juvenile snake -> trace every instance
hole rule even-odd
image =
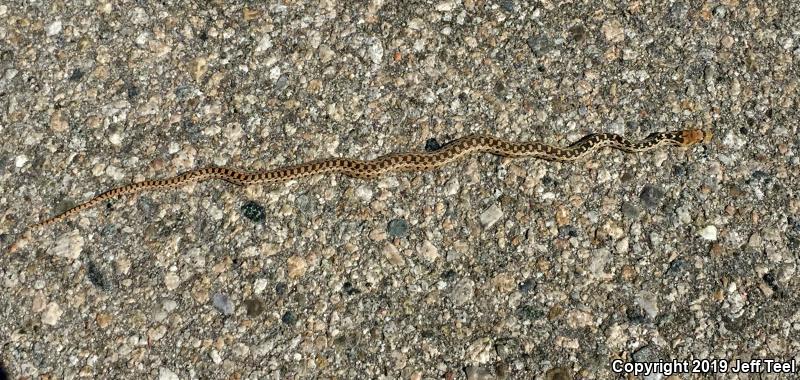
[[[575,161],[605,146],[628,152],[643,152],[667,145],[686,147],[702,142],[709,142],[712,135],[710,131],[692,129],[679,131],[653,133],[643,140],[631,141],[619,135],[610,133],[591,134],[564,148],[533,142],[513,142],[484,135],[471,135],[457,139],[432,152],[402,153],[393,153],[370,160],[343,158],[328,158],[256,172],[249,172],[223,167],[208,167],[192,170],[166,179],[146,180],[111,189],[63,212],[32,225],[29,229],[40,228],[68,218],[109,199],[144,191],[177,188],[193,182],[220,179],[239,186],[266,183],[280,183],[291,180],[320,174],[337,173],[356,178],[373,178],[390,172],[407,171],[424,171],[434,169],[458,160],[473,153],[488,153],[504,157],[521,158],[528,157],[554,161]]]

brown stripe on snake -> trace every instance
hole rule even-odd
[[[190,183],[214,179],[219,179],[241,186],[263,183],[279,183],[318,174],[337,173],[356,178],[373,178],[390,172],[431,170],[442,166],[473,153],[486,152],[505,157],[530,157],[556,161],[575,161],[605,146],[631,153],[648,151],[664,146],[688,147],[701,142],[708,143],[713,135],[710,131],[692,129],[680,131],[655,133],[640,141],[634,142],[613,133],[591,134],[564,148],[534,142],[512,142],[488,136],[472,135],[457,139],[432,152],[408,153],[394,153],[366,161],[344,158],[329,158],[257,172],[246,172],[230,168],[210,167],[192,170],[167,179],[143,181],[108,190],[75,207],[30,226],[29,230],[49,225],[68,218],[109,199],[150,190],[176,188]]]

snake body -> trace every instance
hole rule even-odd
[[[687,130],[655,133],[640,141],[631,141],[619,135],[610,133],[591,134],[564,148],[536,142],[513,142],[489,136],[471,135],[457,139],[432,152],[395,153],[368,160],[345,158],[328,158],[256,172],[250,172],[224,167],[207,167],[193,170],[165,179],[146,180],[111,189],[63,212],[32,225],[31,229],[42,227],[61,221],[112,198],[139,193],[145,191],[178,188],[190,183],[216,179],[220,179],[239,186],[278,183],[320,174],[336,173],[351,177],[367,179],[374,178],[390,172],[432,170],[448,164],[474,153],[489,153],[499,156],[515,158],[536,158],[553,161],[572,161],[577,160],[603,147],[610,147],[627,152],[644,152],[664,146],[688,147],[699,142],[709,142],[712,132],[696,129]]]

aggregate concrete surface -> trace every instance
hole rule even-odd
[[[446,379],[701,378],[678,370],[633,375],[634,363],[699,361],[718,378],[784,378],[788,374],[731,374],[734,363],[800,362],[797,264],[800,241],[798,75],[800,56],[800,5],[793,1],[481,1],[195,1],[80,1],[9,1],[0,5],[0,285],[0,376],[11,378]],[[25,227],[113,187],[211,165],[260,170],[332,156],[368,159],[392,152],[421,151],[473,132],[565,146],[592,132],[614,132],[638,140],[653,132],[702,127],[715,133],[710,143],[635,154],[604,150],[573,164],[476,154],[439,170],[388,175],[374,180],[320,175],[283,184],[236,187],[219,180],[117,199],[23,237]]]

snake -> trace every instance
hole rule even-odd
[[[564,148],[537,142],[514,142],[486,135],[470,135],[456,139],[434,150],[417,152],[393,153],[368,160],[349,158],[325,158],[262,171],[252,172],[227,167],[211,166],[190,170],[169,178],[145,180],[110,189],[84,202],[30,226],[29,230],[41,228],[69,218],[110,199],[132,195],[147,191],[178,188],[188,184],[217,179],[239,186],[259,184],[275,184],[310,176],[335,173],[359,179],[371,179],[388,173],[410,171],[429,171],[459,160],[471,154],[486,153],[508,158],[536,158],[545,160],[566,162],[578,160],[604,147],[609,147],[630,153],[645,152],[664,146],[688,147],[701,142],[708,143],[713,135],[711,131],[698,129],[652,133],[640,141],[632,141],[615,133],[602,133],[590,134]]]

